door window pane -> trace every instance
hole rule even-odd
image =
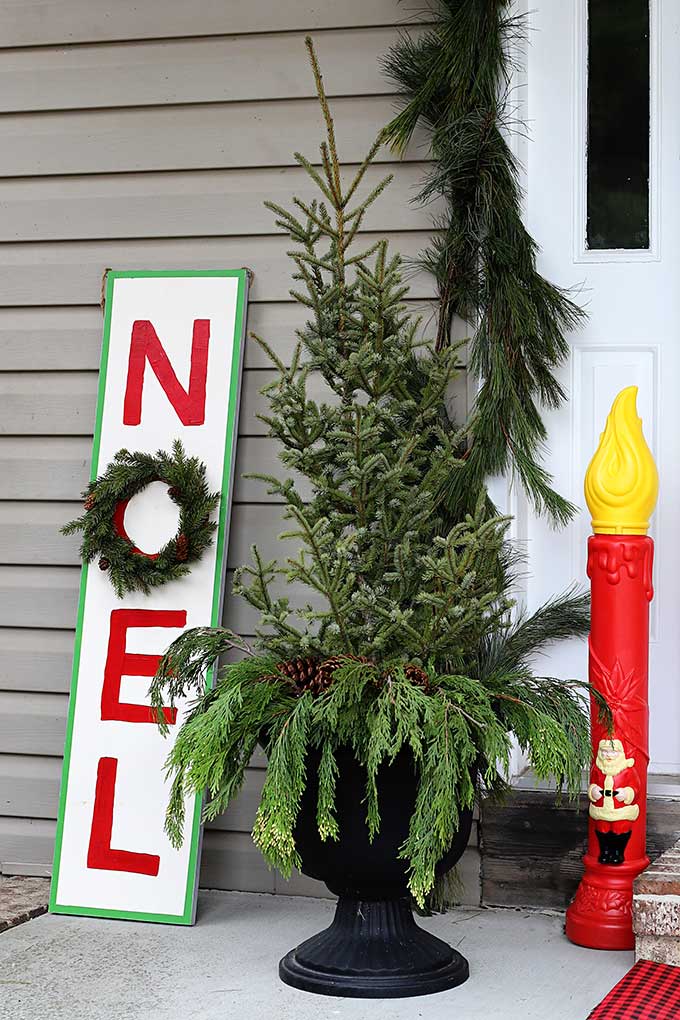
[[[587,163],[587,245],[589,249],[649,249],[650,83],[650,24],[648,0],[588,0],[588,128]]]

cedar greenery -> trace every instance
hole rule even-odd
[[[554,639],[554,617],[564,633],[586,633],[588,610],[586,598],[565,597],[509,627],[491,629],[461,673],[428,670],[428,689],[407,680],[402,662],[360,663],[347,657],[336,667],[332,685],[318,697],[297,690],[279,670],[275,656],[248,651],[245,660],[223,667],[215,685],[206,689],[202,680],[217,656],[239,644],[230,630],[189,630],[170,646],[152,685],[152,705],[157,709],[199,690],[167,759],[167,775],[173,778],[165,828],[174,846],[182,845],[186,794],[209,793],[205,816],[209,821],[224,811],[241,786],[252,754],[260,741],[268,757],[266,778],[252,836],[268,862],[287,876],[299,862],[293,831],[304,787],[307,749],[319,748],[322,752],[317,813],[319,832],[327,840],[339,837],[334,811],[337,750],[348,745],[367,769],[366,816],[371,835],[379,831],[380,817],[376,776],[381,763],[392,761],[403,747],[412,750],[419,772],[419,790],[409,836],[400,853],[409,862],[410,890],[421,905],[434,885],[436,865],[448,847],[461,810],[475,802],[474,769],[487,792],[498,795],[504,793],[513,730],[539,778],[558,776],[573,796],[580,790],[581,771],[590,754],[587,684],[535,676],[529,660]]]
[[[576,508],[555,491],[540,458],[546,435],[540,407],[557,408],[566,397],[555,373],[570,351],[564,334],[582,322],[583,312],[563,290],[547,281],[536,269],[537,246],[523,225],[517,161],[507,141],[516,115],[511,101],[512,47],[524,32],[524,18],[511,13],[512,0],[433,0],[428,10],[436,23],[417,36],[404,33],[384,59],[384,69],[403,97],[402,109],[387,127],[387,139],[402,153],[420,123],[428,131],[433,161],[419,196],[423,203],[443,198],[444,211],[438,234],[417,262],[435,277],[439,295],[438,350],[451,345],[454,317],[460,317],[473,331],[469,346],[469,366],[481,382],[470,421],[466,473],[452,473],[452,498],[460,502],[482,485],[487,476],[514,470],[538,513],[545,512],[556,525],[568,522]]]
[[[513,731],[539,777],[554,775],[576,794],[583,765],[589,760],[588,684],[534,675],[533,660],[552,640],[588,632],[588,598],[570,591],[529,617],[511,618],[519,558],[506,540],[509,519],[491,514],[486,494],[471,475],[472,511],[450,501],[450,477],[466,478],[470,464],[459,455],[462,435],[447,415],[445,397],[459,367],[455,348],[417,344],[418,324],[406,314],[399,256],[390,256],[385,241],[362,250],[358,231],[367,209],[387,184],[386,179],[364,198],[358,197],[364,175],[379,146],[380,138],[349,183],[342,178],[331,116],[312,44],[307,42],[326,128],[320,170],[302,155],[295,155],[321,193],[320,201],[293,200],[294,212],[269,204],[291,242],[297,288],[291,294],[309,313],[289,366],[261,339],[257,338],[278,372],[266,389],[271,412],[262,417],[291,477],[263,479],[284,506],[292,552],[284,564],[265,562],[255,548],[252,563],[238,571],[234,590],[260,613],[256,651],[225,628],[189,630],[170,646],[151,686],[151,701],[163,730],[161,706],[194,697],[166,764],[172,788],[165,826],[174,845],[182,842],[186,795],[208,792],[207,819],[221,813],[241,786],[252,752],[260,741],[268,757],[266,779],[252,836],[268,861],[286,874],[299,862],[295,844],[295,824],[305,783],[308,749],[322,751],[316,822],[324,839],[337,839],[338,825],[334,810],[338,749],[349,746],[366,769],[366,818],[372,835],[380,829],[377,770],[405,748],[412,752],[419,774],[419,793],[401,856],[408,862],[411,891],[420,904],[434,885],[435,867],[450,843],[461,810],[473,804],[476,775],[486,791],[503,791]],[[313,674],[312,660],[333,680],[328,685],[296,684],[291,676]],[[245,657],[222,667],[212,687],[206,680],[219,656],[236,651]],[[307,387],[313,372],[326,382],[327,399],[314,400]],[[301,494],[298,478],[306,478],[309,500]]]
[[[62,533],[68,535],[80,531],[83,535],[80,551],[82,559],[88,563],[98,558],[100,569],[106,570],[118,597],[122,598],[125,593],[138,590],[148,594],[151,589],[189,573],[191,563],[197,561],[212,542],[212,535],[218,525],[209,518],[219,504],[219,493],[211,493],[207,485],[205,465],[196,457],[187,457],[181,442],[175,439],[171,453],[160,450],[154,455],[120,449],[102,475],[90,483],[84,493],[85,514],[62,527]],[[155,558],[135,552],[133,543],[116,529],[114,514],[119,504],[131,498],[152,482],[159,480],[168,484],[170,497],[179,507],[178,533],[161,548]]]

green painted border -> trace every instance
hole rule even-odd
[[[90,480],[97,478],[108,363],[114,280],[118,279],[145,278],[225,277],[238,279],[238,284],[225,445],[211,619],[212,627],[220,623],[224,591],[225,561],[232,496],[236,443],[236,432],[243,358],[248,279],[248,270],[227,270],[111,271],[107,273],[104,326]],[[81,574],[72,674],[60,794],[49,907],[51,913],[189,925],[194,924],[198,883],[198,860],[202,833],[201,822],[202,799],[196,796],[193,814],[190,852],[184,910],[181,915],[148,913],[60,904],[56,902],[62,848],[64,817],[70,762],[82,639],[82,631],[88,571],[88,566],[84,563]]]

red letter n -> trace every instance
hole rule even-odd
[[[111,843],[116,778],[118,761],[116,758],[100,758],[98,766],[92,824],[87,859],[87,868],[95,869],[126,872],[156,877],[159,871],[160,859],[158,855],[113,849]]]
[[[150,706],[119,701],[122,676],[147,677],[154,676],[161,658],[161,654],[133,654],[126,652],[126,637],[129,628],[151,628],[155,627],[182,628],[186,625],[186,611],[125,609],[111,611],[109,641],[102,688],[101,707],[101,719],[140,723],[156,723],[156,712]],[[166,722],[171,725],[176,722],[176,709],[162,708]]]
[[[209,339],[210,335],[210,319],[195,319],[193,327],[190,374],[188,392],[181,386],[165,351],[150,320],[137,320],[133,323],[129,355],[128,372],[124,405],[123,424],[136,426],[140,424],[145,367],[147,360],[169,400],[183,424],[187,426],[204,424],[205,418],[206,381]]]

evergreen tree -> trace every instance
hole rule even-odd
[[[319,167],[296,155],[321,194],[316,202],[293,199],[294,211],[268,205],[291,240],[296,286],[291,295],[309,312],[289,367],[263,339],[257,339],[276,367],[276,380],[265,388],[271,411],[263,417],[290,477],[262,479],[284,504],[292,553],[284,564],[264,562],[255,548],[252,564],[239,570],[234,588],[261,614],[256,653],[225,629],[189,630],[168,649],[151,690],[156,709],[196,689],[199,694],[167,760],[173,787],[166,827],[175,844],[181,842],[185,794],[209,791],[208,818],[221,812],[238,789],[256,743],[261,740],[268,756],[267,775],[253,835],[268,860],[286,872],[298,862],[293,831],[305,782],[307,749],[314,746],[322,752],[317,820],[323,838],[338,838],[334,809],[337,749],[349,745],[367,770],[367,823],[372,834],[380,825],[376,779],[379,767],[408,746],[419,771],[419,794],[402,856],[409,861],[412,891],[420,903],[433,886],[435,866],[450,842],[460,811],[474,802],[476,776],[489,791],[503,789],[513,729],[539,776],[555,775],[576,793],[588,754],[588,685],[535,676],[530,659],[551,640],[588,631],[588,599],[569,593],[526,619],[511,620],[517,557],[505,539],[509,519],[491,514],[485,492],[473,476],[472,512],[451,501],[451,476],[464,478],[469,466],[461,450],[461,433],[447,417],[445,395],[459,368],[455,349],[417,343],[418,323],[407,315],[399,256],[390,256],[385,241],[363,249],[359,232],[368,207],[379,198],[389,178],[360,199],[365,173],[380,144],[380,137],[352,179],[343,181],[332,119],[312,44],[307,43],[326,129]],[[237,646],[246,654],[243,661],[224,667],[211,690],[203,679],[219,655]],[[327,388],[327,400],[313,400],[307,387],[312,373],[319,373]],[[309,603],[293,604],[290,592],[309,591]],[[305,478],[312,497],[306,502],[295,478]]]

